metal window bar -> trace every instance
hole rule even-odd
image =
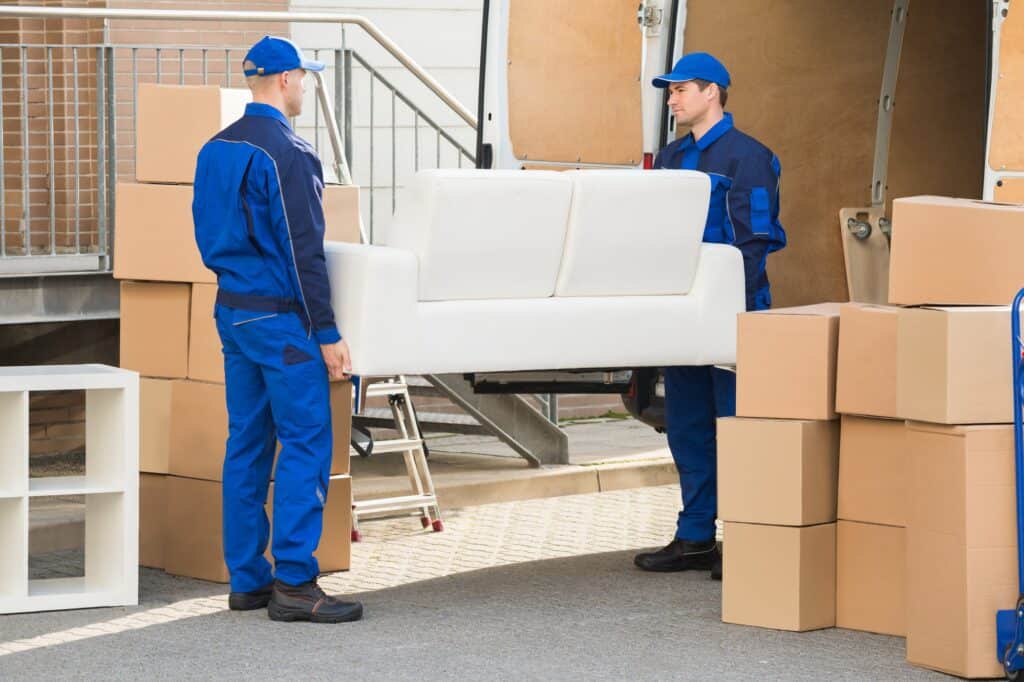
[[[138,91],[142,82],[210,83],[211,78],[232,86],[232,61],[240,59],[243,48],[224,48],[224,75],[210,71],[210,46],[164,45],[0,45],[15,57],[22,73],[20,118],[22,218],[18,236],[12,240],[6,213],[0,216],[0,256],[6,261],[24,255],[41,264],[42,257],[91,255],[91,259],[72,263],[70,267],[45,266],[27,273],[109,271],[112,265],[113,223],[116,184],[119,176],[132,177],[133,163],[119,139],[119,132],[132,132],[138,113]],[[392,212],[397,206],[402,179],[398,163],[408,151],[414,171],[423,167],[421,127],[435,133],[435,166],[443,165],[442,145],[453,150],[457,165],[474,161],[473,154],[355,51],[349,49],[317,48],[313,54],[333,53],[334,78],[325,81],[334,87],[335,121],[344,133],[344,146],[349,163],[356,175],[370,174],[365,187],[369,193],[369,230],[373,230],[378,191],[390,189]],[[384,169],[390,179],[390,188],[376,186],[381,168],[375,153],[380,142],[375,97],[382,87],[391,97],[390,169]],[[353,119],[360,104],[369,108],[369,157],[359,169],[354,162]],[[374,98],[353,102],[354,67],[365,70]],[[71,115],[60,117],[66,124],[63,130],[75,143],[56,145],[58,108],[71,104]],[[314,98],[314,138],[318,147],[326,145],[320,104]],[[46,170],[31,152],[34,136],[46,140]],[[32,69],[44,71],[46,92],[40,97],[36,85],[28,82]],[[46,120],[29,113],[29,95],[43,102]],[[57,186],[55,151],[67,181]],[[5,164],[12,144],[0,150],[0,169],[9,170]],[[7,173],[0,173],[0,197],[9,186]],[[57,88],[57,61],[61,61],[61,79],[71,87]],[[406,115],[411,116],[411,140],[401,137],[400,130],[408,130]],[[0,264],[0,276],[27,272],[13,270]],[[117,117],[118,105],[128,105],[129,116]],[[95,112],[82,112],[83,104],[95,101]],[[177,59],[164,64],[165,52],[177,53]],[[82,72],[83,54],[88,56],[90,70]],[[0,117],[0,140],[7,122]],[[411,142],[413,150],[398,149]],[[42,202],[49,200],[48,216]],[[61,201],[73,203],[73,207],[60,205]]]

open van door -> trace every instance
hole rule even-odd
[[[925,194],[981,198],[984,183],[987,197],[1018,202],[1024,194],[1024,165],[1003,156],[1020,152],[1020,107],[998,105],[1015,97],[1016,75],[1003,78],[993,95],[992,145],[986,155],[987,83],[1012,66],[1016,52],[995,50],[1005,69],[989,70],[993,28],[1000,32],[1004,46],[1015,44],[1017,22],[1006,0],[863,0],[841,3],[782,0],[728,3],[710,0],[485,0],[478,136],[478,165],[487,168],[639,167],[676,134],[665,105],[665,92],[650,87],[650,78],[667,71],[682,52],[707,51],[721,58],[732,74],[729,105],[738,127],[768,145],[782,161],[781,216],[790,244],[767,261],[774,305],[787,306],[830,301],[885,299],[889,243],[881,228],[891,226],[891,201],[895,197]]]
[[[478,167],[510,169],[535,168],[639,167],[663,146],[669,134],[664,92],[649,87],[650,80],[670,67],[675,55],[674,36],[680,34],[679,0],[629,0],[485,0],[482,39],[478,120]]]

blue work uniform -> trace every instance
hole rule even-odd
[[[224,552],[233,591],[244,592],[260,589],[275,579],[295,586],[316,578],[320,570],[313,553],[319,545],[332,456],[332,431],[327,369],[319,345],[340,341],[333,313],[323,247],[322,167],[313,147],[296,135],[284,114],[268,104],[249,103],[243,117],[213,137],[200,151],[194,184],[193,212],[195,236],[204,264],[218,276],[218,292],[214,315],[223,347],[229,429],[223,472],[223,526]],[[274,572],[264,555],[269,537],[269,523],[264,509],[277,441],[281,444],[275,473],[273,540]]]
[[[747,310],[768,309],[771,304],[770,287],[766,270],[767,255],[786,246],[786,235],[779,221],[779,186],[781,167],[779,160],[767,147],[734,127],[732,115],[727,114],[697,141],[691,134],[672,142],[658,153],[653,168],[697,170],[708,174],[711,180],[710,205],[704,233],[704,242],[732,244],[742,252],[745,272]],[[692,542],[703,542],[714,538],[717,500],[716,418],[735,415],[735,373],[708,366],[665,367],[665,411],[668,442],[680,476],[683,504],[677,523],[676,538]]]

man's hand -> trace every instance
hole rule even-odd
[[[337,343],[321,345],[321,349],[324,360],[329,373],[329,379],[337,381],[349,378],[352,370],[351,364],[350,353],[346,341],[342,340]]]

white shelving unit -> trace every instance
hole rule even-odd
[[[138,373],[101,365],[59,365],[0,368],[0,613],[10,613],[138,604]],[[84,476],[31,478],[29,474],[29,394],[34,391],[56,391],[83,390],[86,396],[86,471]],[[29,497],[80,495],[85,496],[85,568],[84,577],[34,580],[28,578]]]

